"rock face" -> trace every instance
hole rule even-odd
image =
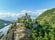
[[[14,33],[15,37],[14,35],[14,40],[29,40],[28,35],[32,35],[30,34],[32,32],[28,29],[21,27],[25,25],[21,23],[19,23],[21,24],[17,25],[17,28],[15,32]],[[29,30],[30,32],[29,34],[28,32]]]
[[[26,28],[24,28],[24,24],[22,23],[17,23],[17,25],[16,26],[12,26],[8,32],[7,35],[3,36],[0,40],[30,40],[29,37],[30,34],[31,36],[31,30]],[[15,29],[15,27],[16,27],[16,28]]]

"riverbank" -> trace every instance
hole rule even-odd
[[[11,28],[12,24],[8,24],[10,25],[4,27],[1,29],[0,30],[0,36],[5,35],[6,35],[6,34],[9,29],[10,26]]]

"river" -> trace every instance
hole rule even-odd
[[[8,30],[10,29],[8,28],[12,26],[12,24],[10,24],[4,27],[5,28],[0,29],[0,36],[4,35],[2,34],[6,35]]]

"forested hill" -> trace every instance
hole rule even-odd
[[[39,24],[43,26],[45,24],[46,26],[46,23],[52,25],[50,26],[55,27],[55,8],[51,8],[53,9],[50,9],[42,13],[36,20]]]
[[[38,26],[34,31],[33,29],[33,39],[36,40],[55,40],[55,8],[51,9],[50,9],[44,12],[37,18],[36,17],[36,21],[37,21],[39,25],[40,25],[42,26]]]

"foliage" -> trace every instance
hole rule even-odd
[[[34,40],[55,40],[55,8],[54,8],[50,10],[48,10],[46,11],[39,16],[36,20],[41,26],[40,26],[34,30],[33,31],[32,33],[34,34],[32,35]]]

